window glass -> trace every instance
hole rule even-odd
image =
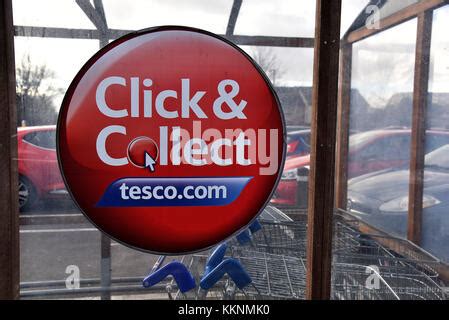
[[[181,25],[199,28],[220,34],[226,33],[226,28],[233,1],[231,0],[218,0],[213,2],[206,0],[189,0],[185,1],[167,0],[135,0],[131,1],[111,0],[103,0],[104,6],[109,28],[132,30],[142,29],[154,26],[165,25]]]
[[[411,123],[414,61],[416,34],[416,18],[361,41],[354,43],[353,48],[351,106],[351,118],[350,129],[356,131],[366,131],[376,129],[386,129],[404,127],[410,128]]]
[[[42,131],[26,134],[23,139],[28,142],[36,146],[55,150],[56,148],[56,134],[55,130],[50,130],[52,131]]]
[[[341,34],[344,35],[348,29],[352,26],[356,18],[360,13],[365,11],[365,9],[369,2],[369,0],[343,0],[342,5],[341,29]]]
[[[422,225],[421,246],[447,263],[449,263],[448,245],[449,241],[449,218],[447,214],[447,210],[449,203],[449,190],[447,182],[449,177],[449,145],[449,125],[448,121],[449,109],[449,43],[445,29],[449,16],[449,7],[446,6],[434,11],[433,18],[430,65],[429,90],[426,118],[426,131],[425,146],[427,154],[425,158]]]
[[[418,248],[406,240],[407,227],[411,126],[417,19],[412,19],[353,44],[350,105],[347,211],[337,210],[333,220],[332,299],[444,299],[441,287],[448,287],[438,270],[439,260],[427,255],[426,251],[449,263],[446,243],[449,243],[448,192],[449,125],[448,113],[449,53],[446,29],[449,12],[446,6],[435,11],[433,28],[427,116],[426,152],[423,203],[424,208],[422,240]],[[152,299],[182,298],[172,277],[151,288],[143,288],[142,281],[149,273],[175,259],[184,263],[198,280],[203,273],[210,250],[191,255],[165,258],[133,249],[108,238],[90,223],[71,200],[58,167],[54,129],[27,133],[18,138],[20,229],[20,284],[21,298]],[[287,127],[287,156],[280,181],[268,206],[259,218],[261,229],[256,224],[227,243],[235,248],[232,252],[252,274],[256,290],[247,287],[246,298],[304,299],[306,286],[307,220],[314,48],[240,45],[257,62],[271,82],[279,98]],[[99,40],[15,36],[17,110],[19,133],[55,124],[64,93],[80,68],[99,48]],[[162,25],[184,25],[199,28],[224,35],[234,0],[192,0],[186,1],[164,0],[103,0],[108,28],[127,31]],[[235,35],[273,37],[315,37],[315,1],[243,0],[235,28]],[[75,1],[51,1],[13,0],[15,25],[84,29],[94,29],[93,25]],[[343,0],[342,34],[349,29],[370,0]],[[222,281],[207,294],[207,299],[236,299],[245,297],[228,281]],[[380,12],[384,17],[419,1],[389,0]],[[42,148],[26,148],[31,144]]]
[[[427,109],[426,149],[423,199],[422,238],[414,243],[408,240],[410,172],[411,136],[417,23],[416,19],[405,22],[360,41],[353,43],[350,102],[350,124],[349,155],[347,166],[347,197],[345,203],[346,210],[338,210],[334,217],[332,284],[332,299],[362,299],[371,300],[446,299],[443,288],[447,286],[447,265],[443,265],[440,260],[447,261],[447,207],[444,200],[448,198],[445,189],[447,182],[446,154],[449,146],[446,141],[446,123],[443,119],[449,110],[440,105],[447,90],[447,43],[442,26],[447,19],[447,6],[435,11],[432,39],[431,70],[429,102]],[[381,12],[381,17],[386,17],[419,1],[387,1]]]
[[[445,145],[449,143],[449,134],[445,134],[444,131],[442,134],[438,133],[435,133],[431,131],[428,131],[426,135],[425,150],[425,154],[429,153],[440,147]]]
[[[263,70],[272,83],[280,101],[284,114],[286,123],[289,131],[302,129],[310,127],[310,116],[312,100],[313,55],[313,48],[290,48],[254,46],[241,46],[241,48],[247,52]]]
[[[363,132],[365,133],[360,133],[354,134],[349,137],[349,146],[354,149],[364,145],[369,141],[373,139],[371,132]]]
[[[315,1],[299,0],[272,1],[270,0],[244,0],[241,7],[239,17],[236,24],[235,34],[244,35],[257,35],[276,36],[299,37],[314,37],[314,25],[315,5]]]
[[[397,198],[408,198],[410,135],[412,108],[414,61],[416,34],[416,19],[404,23],[356,43],[353,46],[352,86],[350,113],[350,129],[363,132],[351,139],[348,163],[348,201],[359,218],[384,231],[406,238],[407,222],[406,210],[402,215],[388,213],[390,202]]]
[[[302,130],[298,131],[292,131],[287,134],[287,157],[289,157],[297,155],[302,156],[306,155],[310,153],[310,130]]]
[[[371,144],[370,144],[360,151],[360,160],[365,161],[388,160],[408,160],[410,153],[410,148],[408,147],[410,144],[410,137],[405,135],[401,136],[388,136],[376,140]]]
[[[94,29],[94,26],[76,3],[75,1],[67,1],[41,0],[37,1],[29,0],[13,0],[13,17],[15,25],[27,26],[50,27],[68,28],[89,29]]]
[[[26,298],[59,298],[63,297],[96,298],[150,298],[167,299],[166,284],[173,284],[171,277],[153,289],[142,288],[142,281],[149,273],[160,257],[130,248],[107,238],[87,220],[71,200],[58,167],[53,129],[44,132],[26,133],[22,139],[26,142],[46,149],[29,149],[19,146],[19,173],[21,268],[21,297]],[[15,36],[18,126],[24,131],[34,130],[43,125],[55,125],[63,96],[74,77],[84,64],[99,48],[99,40]],[[132,1],[102,0],[109,29],[134,30],[160,25],[183,25],[200,28],[223,35],[226,31],[233,0],[208,1],[186,1],[138,0]],[[313,48],[303,48],[260,46],[241,46],[260,66],[272,83],[281,103],[289,131],[310,130],[313,65]],[[305,271],[301,261],[305,260],[306,215],[304,209],[306,205],[308,162],[294,170],[301,175],[300,179],[282,181],[262,221],[264,232],[253,237],[262,248],[276,247],[282,239],[284,248],[296,250],[290,258],[292,267],[283,274],[282,282],[290,276],[294,277],[295,297],[304,298]],[[315,20],[314,1],[244,1],[236,25],[235,34],[251,36],[313,37]],[[84,29],[94,29],[93,25],[74,1],[43,1],[35,5],[35,1],[13,0],[15,25]],[[182,261],[197,275],[204,270],[204,259],[210,252],[176,258]],[[298,140],[302,155],[308,155],[310,132],[305,132]],[[280,289],[277,297],[292,298],[292,292]],[[275,269],[279,261],[279,255],[269,258]],[[170,262],[174,257],[167,257],[163,264]],[[263,257],[255,257],[251,261],[262,261]],[[55,12],[67,12],[67,15],[56,15]],[[277,236],[265,239],[266,234]],[[292,223],[293,217],[300,223]]]
[[[448,170],[449,168],[449,144],[447,144],[436,150],[432,152],[428,153],[425,159],[426,165],[427,167],[440,168],[438,169]]]

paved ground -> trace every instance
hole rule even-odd
[[[67,266],[72,265],[79,266],[81,278],[95,278],[100,276],[100,232],[90,225],[70,225],[56,226],[52,225],[36,226],[29,226],[21,228],[21,281],[58,280],[67,278],[66,270]],[[151,262],[155,260],[155,256],[139,252],[125,247],[113,241],[112,246],[112,277],[119,277],[142,276],[147,272]]]
[[[74,206],[66,202],[54,202],[38,206],[32,211],[21,214],[20,242],[21,250],[21,283],[35,282],[62,281],[62,286],[69,274],[65,272],[70,265],[78,266],[80,273],[80,279],[100,279],[100,261],[101,263],[100,248],[100,232],[88,222]],[[127,277],[136,277],[141,278],[148,273],[158,256],[156,256],[136,251],[112,241],[111,253],[112,261],[112,278]],[[33,289],[33,285],[25,290]]]

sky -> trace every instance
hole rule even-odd
[[[413,60],[416,24],[414,20],[356,45],[354,52],[353,87],[358,88],[369,102],[380,107],[395,92],[411,91],[413,76]],[[136,30],[153,26],[171,24],[193,26],[220,34],[224,34],[233,0],[103,0],[109,28]],[[261,35],[303,37],[314,37],[315,1],[309,0],[244,0],[236,26],[235,33],[243,35]],[[45,64],[56,74],[50,81],[51,85],[65,90],[82,65],[99,49],[98,40],[83,40],[15,37],[15,50],[17,65],[28,53],[33,64]],[[13,0],[13,13],[15,25],[39,26],[94,29],[93,25],[73,0]],[[284,71],[277,81],[277,85],[296,86],[311,86],[313,67],[313,50],[301,48],[272,48],[278,60],[279,67]],[[435,25],[439,26],[433,33],[432,51],[433,57],[431,89],[438,92],[449,92],[449,41],[444,34],[449,16],[449,7],[438,10],[435,16]],[[343,33],[368,2],[367,0],[343,0],[342,25]],[[251,54],[254,48],[246,46],[242,48]],[[59,105],[63,95],[56,98],[55,104]]]

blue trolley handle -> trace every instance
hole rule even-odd
[[[167,276],[172,275],[181,293],[184,293],[196,287],[195,280],[185,265],[177,261],[173,261],[162,267],[156,271],[148,275],[143,281],[143,286],[146,288],[151,287],[159,283],[167,277]]]
[[[246,229],[242,231],[236,236],[236,239],[240,245],[244,245],[250,243],[251,243],[251,234],[249,229]]]
[[[249,243],[251,244],[252,240],[251,234],[253,234],[257,232],[262,229],[262,226],[257,219],[255,221],[248,226],[248,228],[240,232],[236,237],[237,240],[240,245],[245,245]]]
[[[251,232],[253,234],[257,232],[262,229],[262,225],[260,223],[257,219],[255,219],[252,224],[250,224],[248,228]]]
[[[225,274],[228,274],[229,276],[239,289],[242,289],[251,283],[253,281],[249,275],[238,260],[231,258],[227,258],[220,263],[212,270],[208,273],[203,276],[200,282],[200,288],[206,291],[213,287],[218,281],[222,279]]]
[[[227,243],[222,243],[216,247],[207,260],[204,272],[204,274],[208,274],[210,272],[222,262],[227,251],[228,247]]]

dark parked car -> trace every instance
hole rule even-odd
[[[396,236],[405,237],[407,232],[409,177],[409,169],[388,169],[351,179],[348,184],[348,210],[366,222]],[[449,263],[449,144],[427,154],[425,162],[422,228],[422,236],[421,247],[444,261]]]
[[[377,171],[389,168],[400,167],[408,163],[410,158],[410,129],[384,129],[352,134],[349,139],[348,170],[348,177],[350,178]],[[293,206],[303,208],[307,207],[307,186],[310,161],[309,155],[295,155],[287,153],[287,160],[284,167],[282,177],[271,203],[280,206]],[[449,144],[449,131],[435,130],[428,130],[426,133],[426,152],[430,152],[446,144]],[[293,149],[289,144],[288,150]]]

